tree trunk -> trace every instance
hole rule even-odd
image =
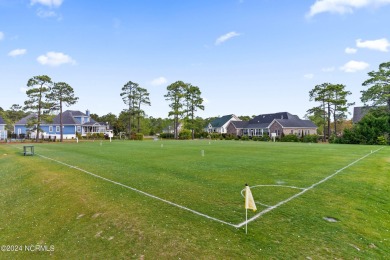
[[[330,134],[330,128],[331,130],[330,124],[331,120],[330,122],[331,114],[330,103],[328,103],[328,119],[327,117],[328,123],[327,128],[328,140],[329,142]]]
[[[174,121],[174,139],[178,139],[178,118],[176,114]]]
[[[63,142],[63,127],[62,112],[62,101],[60,101],[60,142]]]
[[[323,112],[324,110],[323,114],[324,112],[323,118],[324,116],[323,129],[323,142],[326,142],[326,111],[325,102],[323,102]]]

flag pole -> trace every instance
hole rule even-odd
[[[248,215],[248,209],[251,209],[255,211],[257,210],[254,199],[253,198],[252,194],[248,185],[249,184],[245,184],[245,204],[246,214],[245,229],[246,235],[247,233]]]
[[[248,209],[246,209],[246,228],[245,226],[246,233],[247,235],[247,223],[248,213]]]

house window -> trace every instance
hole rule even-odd
[[[81,133],[81,126],[77,126],[77,132],[80,133]]]
[[[56,132],[60,132],[60,126],[56,126]]]
[[[18,131],[18,135],[22,134],[21,133],[21,128],[19,128]]]
[[[53,132],[53,126],[49,126],[49,132]]]
[[[293,130],[291,130],[291,134],[293,134]]]

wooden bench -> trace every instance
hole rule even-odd
[[[29,155],[34,155],[34,146],[30,145],[26,146],[23,146],[24,156]]]

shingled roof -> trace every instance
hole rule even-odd
[[[237,129],[247,128],[248,122],[249,121],[231,121],[230,123]]]
[[[367,113],[372,107],[370,106],[365,106],[363,107],[354,107],[353,114],[352,122],[355,123],[359,122]]]
[[[299,117],[295,115],[293,115],[287,112],[279,112],[277,113],[269,114],[265,114],[259,115],[255,117],[249,121],[249,124],[257,125],[258,124],[265,124],[270,123],[275,119],[299,119]]]
[[[272,121],[276,119],[282,120],[293,121],[302,121],[298,116],[290,114],[291,113],[285,112],[277,112],[279,113],[267,114],[262,114],[255,117],[249,121],[247,127],[245,128],[255,128],[262,129],[267,128]]]
[[[75,112],[73,111],[68,110],[62,113],[62,123],[65,125],[69,125],[80,124],[72,117],[74,116],[72,112]],[[58,114],[53,120],[53,124],[60,124],[60,114]]]
[[[233,117],[235,116],[231,114],[232,115],[226,115],[219,118],[215,119],[211,122],[209,123],[213,126],[211,127],[221,127],[225,124]]]
[[[298,127],[311,128],[317,128],[317,127],[312,121],[308,120],[304,120],[293,118],[291,119],[275,119],[275,121],[279,123],[282,127],[287,127],[294,128]]]
[[[24,125],[28,124],[28,122],[31,118],[35,118],[38,116],[34,113],[30,114],[23,118],[14,124],[17,125]]]

